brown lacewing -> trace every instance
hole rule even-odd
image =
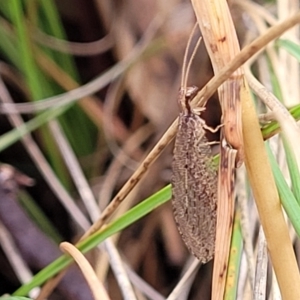
[[[206,263],[213,258],[215,246],[217,198],[217,170],[214,164],[210,144],[205,136],[205,129],[209,128],[200,116],[201,109],[195,110],[190,106],[190,102],[197,95],[198,89],[196,86],[187,87],[187,77],[193,57],[200,42],[199,40],[194,50],[185,73],[182,76],[182,81],[178,99],[180,109],[178,130],[176,137],[172,167],[173,171],[172,182],[172,201],[175,219],[177,226],[182,238],[190,252],[198,258],[202,263]],[[183,72],[186,64],[189,41],[184,58]]]

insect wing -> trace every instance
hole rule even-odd
[[[212,259],[214,252],[216,228],[217,190],[217,172],[213,165],[211,149],[205,136],[205,132],[203,128],[203,121],[200,116],[191,112],[187,114],[180,113],[179,118],[179,126],[175,142],[174,155],[172,166],[173,170],[172,183],[172,191],[173,197],[172,201],[175,219],[180,233],[184,241],[191,253],[195,255],[203,264]]]

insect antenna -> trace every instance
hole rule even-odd
[[[188,51],[191,45],[193,34],[194,36],[195,31],[197,28],[198,23],[195,23],[195,24],[189,37],[185,51],[184,57],[182,70],[181,87],[183,88],[184,92],[186,92],[187,86],[188,77],[192,62],[198,49],[202,39],[202,37],[199,38],[197,42],[190,58],[188,62]]]

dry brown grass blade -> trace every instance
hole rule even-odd
[[[234,212],[234,181],[235,177],[234,175],[237,150],[231,149],[228,148],[225,140],[223,137],[221,148],[221,154],[223,157],[223,164],[221,161],[219,169],[218,192],[217,228],[216,235],[216,243],[213,273],[212,294],[212,299],[223,299],[224,292],[225,290],[226,278],[228,267],[229,252],[232,232]]]
[[[205,44],[212,63],[215,75],[219,73],[240,51],[239,45],[236,33],[229,9],[226,1],[206,1],[192,0],[194,9],[203,38]],[[243,78],[243,72],[242,68],[237,68],[229,77],[218,89],[219,98],[222,109],[225,139],[233,148],[238,150],[237,157],[237,161],[239,165],[243,162],[243,149],[241,117],[241,105],[239,95],[239,89],[242,84]]]
[[[234,71],[230,76],[218,89],[219,98],[222,110],[222,118],[221,122],[225,125],[222,129],[222,139],[218,185],[218,204],[214,267],[212,289],[212,299],[223,299],[223,295],[225,290],[226,278],[233,221],[234,209],[234,181],[235,159],[238,166],[242,164],[244,156],[241,116],[241,109],[240,90],[244,88],[243,81],[244,72],[241,67]],[[205,44],[211,60],[215,74],[218,74],[240,51],[237,36],[228,6],[226,1],[204,1],[192,0],[194,9],[203,38]]]

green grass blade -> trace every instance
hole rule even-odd
[[[261,130],[262,130],[262,134],[264,138],[274,135],[274,133],[278,133],[280,131],[280,127],[278,123],[275,121],[273,121],[268,124],[263,126]],[[289,109],[289,111],[295,120],[298,121],[300,120],[300,105],[297,105]]]
[[[30,91],[31,100],[35,101],[52,95],[54,90],[53,88],[53,84],[40,69],[35,61],[34,48],[31,43],[30,36],[25,16],[25,10],[22,1],[17,0],[9,1],[11,21],[16,33],[16,48],[18,49],[18,53],[21,58],[20,63],[17,67],[22,71],[24,79]],[[41,136],[44,146],[44,148],[47,153],[48,157],[58,176],[66,187],[70,186],[69,182],[69,178],[57,147],[49,130],[47,127],[42,127],[41,130],[42,135]]]
[[[269,72],[272,86],[272,91],[273,93],[277,98],[280,102],[283,102],[283,97],[281,89],[279,80],[274,71],[274,68],[270,60],[269,56],[266,56],[266,59],[268,63]]]
[[[8,1],[6,5],[0,5],[1,12],[11,21],[12,31],[5,27],[0,30],[1,43],[0,48],[5,56],[22,72],[23,76],[31,95],[31,100],[38,100],[63,92],[58,83],[56,83],[43,71],[40,68],[36,61],[36,57],[35,52],[39,51],[41,55],[47,55],[64,70],[67,74],[76,79],[79,77],[77,73],[75,65],[70,55],[35,45],[33,40],[30,37],[29,22],[38,22],[39,29],[47,28],[49,34],[60,38],[65,38],[64,30],[55,6],[55,2],[50,0],[33,3],[24,1],[15,0]],[[76,154],[80,156],[92,154],[96,144],[95,142],[97,133],[94,125],[81,108],[76,105],[60,119],[59,119]],[[65,186],[69,186],[69,178],[56,145],[51,134],[47,128],[41,128],[41,136],[44,146],[46,152],[51,164]],[[36,8],[30,10],[35,4]],[[27,19],[29,13],[31,20]]]
[[[293,42],[289,40],[283,39],[278,39],[276,43],[277,46],[284,49],[290,54],[294,57],[300,62],[300,45]]]
[[[300,203],[300,174],[297,161],[295,157],[295,154],[293,150],[288,143],[283,134],[282,137],[285,152],[286,156],[287,166],[288,164],[289,173],[291,178],[292,188],[293,193],[298,202],[299,205]]]
[[[49,34],[57,38],[65,40],[66,36],[61,20],[54,1],[50,0],[44,0],[39,3],[43,12],[43,19],[39,23],[39,27],[45,30]],[[79,76],[72,57],[70,55],[52,50],[49,51],[49,52],[55,61],[74,79],[79,80]]]
[[[15,36],[10,33],[5,26],[0,23],[0,41],[1,39],[0,48],[1,54],[9,61],[16,65],[16,66],[21,65],[21,58],[17,49],[17,45]]]
[[[11,296],[13,297],[9,296],[2,296],[4,297],[0,297],[0,300],[33,300],[30,298],[25,297],[21,297]]]
[[[55,243],[59,243],[63,241],[62,237],[60,235],[52,223],[49,219],[45,214],[41,208],[40,208],[26,191],[20,191],[18,197],[19,202],[33,222],[35,222],[38,228],[42,230],[46,235],[52,239]]]
[[[281,202],[294,228],[298,236],[300,237],[300,207],[294,195],[287,184],[282,174],[273,154],[271,151],[269,146],[267,144],[267,150],[269,157],[274,176]]]
[[[23,15],[23,9],[22,2],[18,0],[13,0],[9,2],[12,22],[16,30],[17,40],[17,49],[19,49],[19,54],[22,58],[19,66],[24,74],[25,75],[25,79],[32,95],[33,99],[37,100],[46,96],[44,88],[40,80],[42,76],[35,62],[33,53],[32,52],[32,48],[30,45],[29,35],[27,31],[27,27]]]
[[[66,105],[55,109],[49,109],[49,110],[45,112],[40,114],[33,119],[25,123],[21,126],[10,131],[2,135],[0,139],[0,152],[7,148],[20,139],[25,135],[37,129],[44,124],[56,118],[60,115],[66,112],[71,106],[70,105]]]
[[[77,104],[59,120],[76,154],[80,156],[90,155],[94,150],[96,145],[95,141],[96,141],[97,132],[95,126],[82,109]],[[66,35],[56,7],[55,2],[51,0],[39,1],[40,8],[43,14],[39,21],[38,27],[45,32],[59,39],[66,39]],[[59,52],[48,48],[43,47],[43,49],[48,55],[54,61],[72,78],[77,82],[79,82],[79,76],[72,56],[68,54]]]
[[[231,241],[230,254],[226,281],[225,294],[224,299],[227,300],[236,299],[238,284],[239,273],[242,253],[243,249],[243,239],[240,224],[241,219],[241,215],[238,210],[235,214],[233,229],[233,233]]]

